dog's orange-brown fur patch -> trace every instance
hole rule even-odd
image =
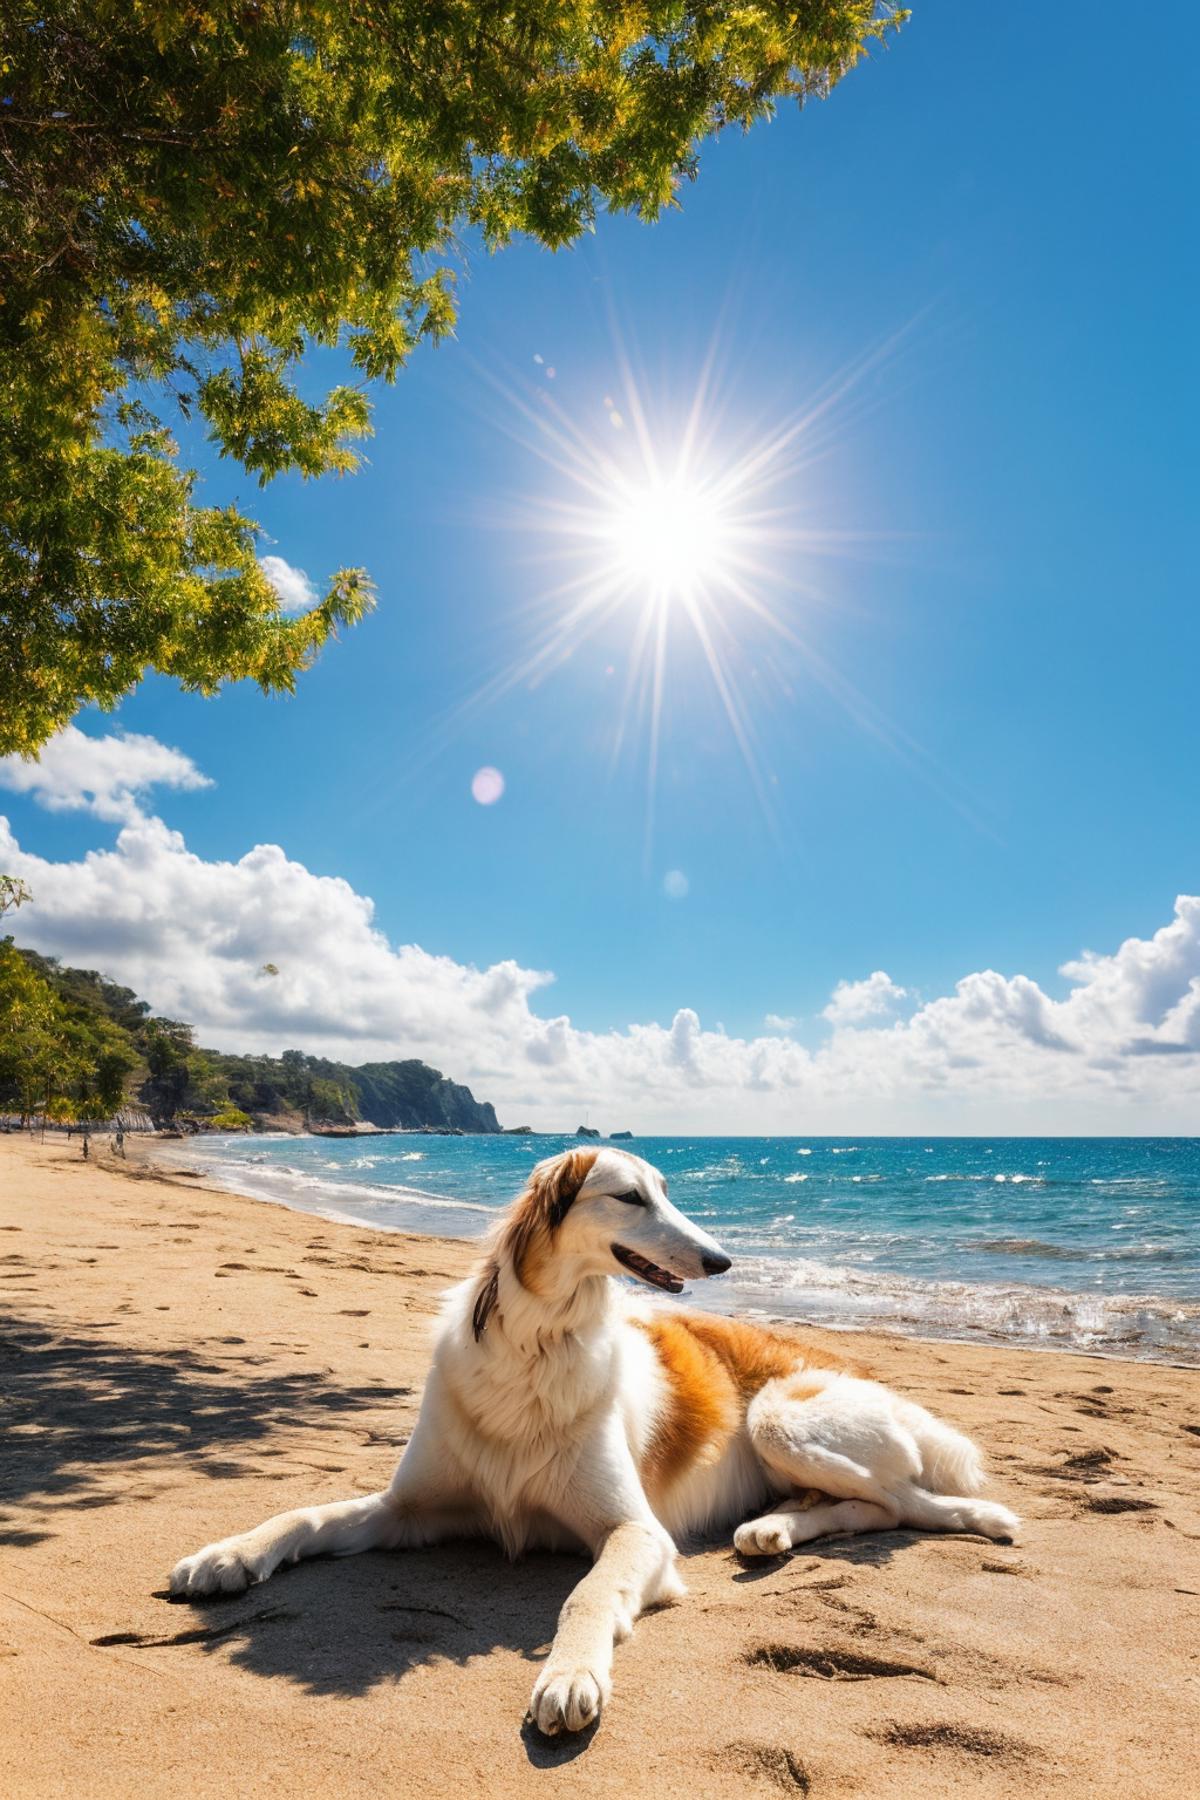
[[[660,1491],[698,1463],[716,1459],[741,1422],[754,1395],[770,1380],[793,1377],[789,1390],[798,1400],[819,1392],[824,1383],[804,1380],[805,1369],[865,1374],[861,1364],[817,1345],[803,1334],[777,1330],[715,1315],[667,1310],[633,1322],[649,1336],[667,1383],[667,1400],[645,1456],[642,1476],[649,1490]]]
[[[785,1391],[789,1400],[801,1402],[814,1398],[825,1390],[825,1380],[802,1374],[787,1382]]]
[[[717,1315],[688,1312],[678,1315],[687,1322],[688,1328],[727,1365],[740,1393],[747,1401],[769,1380],[797,1374],[808,1368],[846,1372],[860,1377],[868,1374],[862,1363],[819,1345],[805,1333],[769,1327]]]
[[[698,1461],[715,1459],[737,1427],[741,1411],[737,1389],[721,1359],[690,1330],[688,1316],[664,1312],[647,1319],[633,1321],[649,1336],[667,1383],[667,1399],[652,1436],[641,1472],[644,1483],[653,1492],[667,1486]]]

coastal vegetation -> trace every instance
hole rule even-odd
[[[288,471],[306,478],[353,471],[370,424],[369,383],[393,380],[416,346],[455,326],[455,268],[474,244],[493,250],[522,235],[554,250],[574,243],[605,209],[655,219],[696,172],[699,144],[725,127],[749,128],[782,102],[820,96],[906,16],[886,0],[694,0],[645,6],[625,0],[526,0],[517,8],[407,0],[20,0],[6,9],[0,67],[0,375],[6,426],[0,438],[0,753],[32,753],[89,701],[109,708],[154,669],[203,694],[241,677],[287,692],[327,640],[369,610],[373,589],[362,568],[340,568],[300,614],[289,613],[259,558],[259,526],[236,507],[205,504],[176,435],[207,442],[261,485]],[[311,350],[338,351],[345,380],[315,395]]]
[[[184,1123],[217,1130],[348,1125],[365,1118],[378,1126],[492,1132],[500,1130],[493,1108],[419,1059],[407,1059],[353,1067],[291,1049],[278,1056],[228,1054],[198,1046],[190,1024],[157,1015],[128,988],[16,945],[11,937],[0,940],[0,1111],[86,1124],[137,1108],[159,1125]]]

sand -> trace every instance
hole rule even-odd
[[[842,1796],[1173,1795],[1200,1783],[1195,1680],[1200,1662],[1200,1385],[1194,1370],[1062,1354],[854,1335],[854,1347],[883,1377],[972,1432],[988,1450],[998,1495],[1027,1519],[1017,1545],[903,1532],[820,1544],[763,1565],[743,1565],[724,1541],[686,1554],[687,1601],[644,1619],[616,1656],[614,1701],[593,1734],[548,1743],[522,1723],[526,1701],[563,1597],[585,1569],[579,1559],[534,1555],[513,1566],[483,1543],[303,1565],[244,1595],[200,1604],[169,1603],[164,1576],[179,1555],[291,1505],[373,1490],[384,1483],[415,1416],[439,1292],[469,1266],[469,1245],[337,1225],[222,1192],[185,1176],[81,1162],[78,1145],[0,1138],[0,1420],[0,1738],[6,1796],[472,1795]]]

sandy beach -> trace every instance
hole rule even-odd
[[[11,1796],[342,1794],[747,1796],[1123,1795],[1123,1800],[1185,1792],[1200,1779],[1195,1723],[1200,1635],[1200,1387],[1195,1370],[1054,1353],[854,1335],[854,1347],[881,1376],[975,1434],[995,1471],[994,1491],[1027,1520],[1016,1545],[903,1533],[818,1544],[787,1559],[746,1567],[724,1541],[686,1554],[687,1602],[644,1619],[616,1658],[614,1701],[594,1734],[547,1743],[522,1723],[537,1664],[582,1562],[537,1555],[513,1567],[486,1544],[304,1565],[247,1594],[195,1606],[167,1601],[164,1577],[179,1555],[291,1505],[374,1490],[384,1483],[415,1418],[437,1297],[472,1261],[467,1243],[328,1224],[139,1163],[82,1162],[77,1144],[0,1138],[0,1245],[3,1456],[0,1471],[0,1736],[8,1749],[2,1787]]]

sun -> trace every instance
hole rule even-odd
[[[730,532],[702,483],[680,474],[665,480],[650,480],[616,496],[608,531],[615,570],[633,586],[641,585],[660,599],[684,598],[723,579],[730,546]]]

